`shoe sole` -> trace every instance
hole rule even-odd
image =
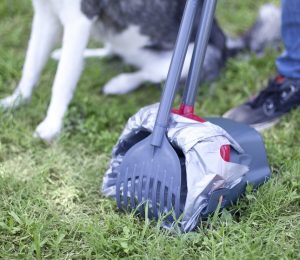
[[[262,132],[271,128],[277,124],[279,123],[280,119],[276,118],[278,119],[275,119],[271,121],[261,123],[250,125],[252,127],[257,131],[260,132]]]
[[[261,132],[262,132],[271,128],[274,126],[279,123],[280,119],[278,118],[268,121],[261,123],[253,124],[249,126],[253,127],[256,131]],[[229,110],[229,111],[225,113],[222,117],[225,118],[235,121],[235,119],[230,118],[232,111],[233,110]],[[239,123],[243,123],[245,124],[247,123],[241,122]],[[239,122],[240,121],[236,121],[237,122]]]

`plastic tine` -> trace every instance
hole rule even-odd
[[[116,196],[117,206],[120,208],[122,208],[121,195],[121,185],[122,181],[121,178],[117,178],[116,189]]]
[[[145,189],[145,201],[147,205],[144,205],[148,207],[148,216],[145,217],[150,218],[150,207],[151,205],[149,204],[150,200],[149,199],[150,195],[149,197],[150,191],[151,179],[148,175],[147,178]]]
[[[160,197],[159,202],[160,212],[165,212],[166,205],[165,204],[165,197],[166,181],[166,173],[164,170],[163,175],[163,180],[161,184],[160,191]]]
[[[182,22],[180,28],[178,38],[176,43],[174,52],[171,64],[165,86],[161,100],[159,109],[154,129],[153,131],[151,143],[153,146],[160,147],[168,125],[171,110],[177,90],[178,84],[180,80],[185,59],[191,36],[195,18],[196,14],[199,4],[199,0],[188,0],[185,9]]]
[[[167,210],[169,214],[173,209],[173,199],[172,201],[173,194],[172,192],[174,183],[173,180],[173,179],[172,177],[170,185],[168,185],[168,189],[167,202]],[[179,194],[178,195],[179,197]]]
[[[159,194],[158,183],[158,177],[157,179],[158,174],[160,174],[159,170],[160,171],[159,166],[158,165],[158,168],[156,172],[156,175],[153,181],[152,194],[152,208],[153,214],[155,218],[158,218],[157,197],[158,192]]]
[[[129,209],[128,208],[128,183],[129,179],[128,176],[129,178],[128,174],[129,176],[128,168],[126,171],[124,184],[123,189],[123,202],[125,210]]]
[[[208,42],[210,35],[212,25],[215,11],[217,2],[217,0],[205,0],[203,5],[202,12],[200,20],[200,23],[197,35],[191,64],[188,77],[183,99],[183,104],[189,106],[194,106],[196,98],[198,88],[200,83],[201,77],[201,72],[203,65],[207,48]]]
[[[175,196],[175,210],[176,218],[179,218],[181,214],[180,209],[180,205],[181,197],[182,196],[179,195]],[[180,188],[178,185],[177,189],[177,193],[175,194],[181,194],[180,192]]]
[[[136,205],[135,204],[135,193],[136,181],[136,177],[135,177],[137,170],[136,166],[134,169],[134,171],[132,171],[131,178],[130,194],[130,198],[131,208],[134,209],[135,209]]]
[[[141,205],[138,205],[138,210],[142,215],[143,213],[144,204],[143,199],[143,188],[144,176],[139,176],[138,183],[138,191],[137,189],[138,197],[138,203]],[[145,163],[143,163],[141,168],[141,172],[143,172],[145,167]]]

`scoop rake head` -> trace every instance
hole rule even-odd
[[[133,146],[126,154],[121,165],[116,187],[116,198],[118,207],[123,210],[138,212],[145,217],[145,212],[148,212],[148,218],[153,218],[157,219],[160,216],[166,215],[171,216],[171,211],[177,219],[181,216],[180,205],[181,173],[181,167],[178,155],[165,136],[162,143],[161,147],[156,147],[151,144],[151,136]]]
[[[169,124],[170,114],[177,90],[191,38],[195,19],[200,0],[187,0],[185,9],[174,51],[168,75],[163,92],[156,120],[152,134],[142,141],[133,146],[126,154],[120,167],[120,173],[117,180],[116,191],[116,199],[119,208],[126,210],[130,209],[139,211],[143,215],[148,211],[148,218],[157,218],[161,215],[169,215],[174,210],[176,220],[180,215],[181,185],[181,166],[179,158],[174,149],[169,142],[166,135]],[[149,206],[145,208],[145,203]],[[172,221],[171,217],[166,217]]]

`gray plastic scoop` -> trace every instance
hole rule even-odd
[[[176,152],[167,139],[166,133],[169,121],[171,109],[173,104],[183,67],[192,32],[197,10],[200,5],[200,0],[188,0],[185,9],[184,14],[175,48],[164,91],[161,99],[160,106],[153,132],[150,136],[133,146],[126,154],[120,168],[120,174],[117,180],[116,191],[116,199],[119,208],[128,210],[128,208],[137,209],[142,213],[145,211],[143,205],[148,202],[150,208],[149,217],[157,217],[174,210],[177,219],[181,214],[180,207],[181,169],[179,157]]]
[[[180,152],[174,149],[168,140],[166,134],[170,117],[170,113],[181,74],[196,14],[200,7],[200,0],[187,0],[186,7],[167,80],[152,134],[133,131],[133,137],[129,144],[130,149],[126,148],[126,152],[122,160],[117,156],[116,161],[116,175],[113,175],[113,185],[116,185],[116,198],[119,209],[137,211],[150,218],[157,218],[170,212],[174,213],[165,219],[172,222],[179,218],[184,209],[185,217],[187,212],[184,208],[188,200],[186,194],[192,191],[188,189],[187,180],[192,178],[197,172],[186,172],[187,163]],[[271,171],[269,166],[263,141],[260,135],[253,129],[245,125],[221,118],[207,118],[208,121],[226,130],[239,144],[244,149],[245,153],[241,154],[227,144],[225,158],[220,150],[221,159],[243,165],[249,166],[249,171],[245,176],[242,181],[232,188],[225,186],[213,191],[207,195],[206,208],[196,208],[197,215],[186,222],[181,222],[184,231],[191,231],[200,218],[205,218],[219,207],[229,206],[239,198],[245,191],[247,184],[251,184],[256,188],[270,178]],[[174,113],[203,123],[205,121],[193,114],[195,99],[200,81],[200,74],[204,60],[209,35],[217,0],[204,0],[200,24],[197,35],[191,64],[182,104],[179,110],[173,110]],[[192,197],[190,204],[197,205],[197,197]],[[205,158],[197,157],[201,160],[206,161]]]

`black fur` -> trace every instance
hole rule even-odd
[[[105,28],[119,32],[126,29],[131,25],[137,25],[140,27],[141,33],[149,37],[151,41],[150,45],[144,47],[159,50],[169,50],[173,48],[176,40],[186,1],[182,0],[82,0],[82,10],[90,19],[97,17],[103,23]],[[210,39],[210,44],[217,47],[220,51],[226,55],[226,37],[215,20],[214,22],[212,32]],[[200,18],[200,11],[197,16],[198,22]],[[194,31],[193,41],[195,37],[196,31]]]

